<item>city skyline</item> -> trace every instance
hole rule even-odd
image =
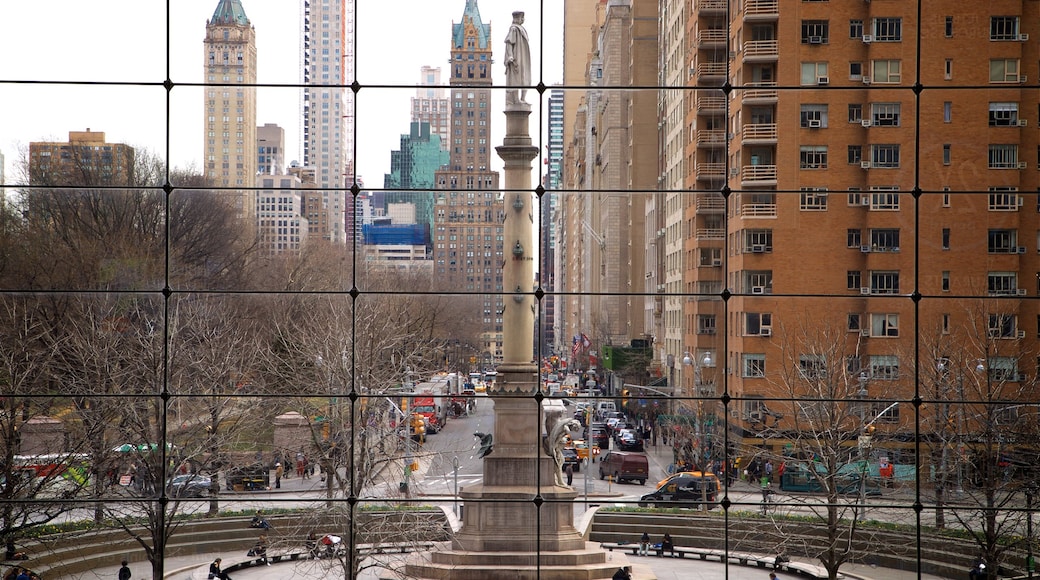
[[[170,166],[202,169],[204,134],[202,104],[202,63],[206,20],[211,17],[217,0],[188,0],[170,5],[168,20],[163,2],[145,3],[114,0],[105,14],[133,13],[137,19],[154,20],[159,29],[169,29],[169,57],[166,34],[155,34],[156,27],[126,27],[120,18],[102,19],[97,11],[66,0],[48,7],[46,19],[37,4],[9,5],[0,10],[0,52],[17,55],[30,41],[29,33],[18,28],[17,23],[47,20],[51,37],[72,39],[66,43],[50,43],[35,50],[32,59],[6,61],[2,80],[17,82],[0,87],[0,100],[9,105],[0,112],[0,150],[5,154],[8,185],[16,179],[20,151],[31,142],[64,138],[70,131],[105,131],[110,141],[145,148],[165,158],[168,139]],[[357,151],[358,173],[370,188],[379,188],[401,134],[409,132],[409,99],[414,96],[423,66],[446,67],[450,46],[450,25],[461,18],[465,0],[438,0],[434,2],[357,3],[357,43],[367,49],[357,53],[356,75],[363,88],[357,98],[358,114],[358,134],[365,137],[366,146]],[[300,2],[272,4],[243,0],[242,5],[256,31],[258,55],[257,124],[275,123],[286,129],[286,162],[302,161],[301,94],[300,83]],[[479,7],[492,26],[492,44],[499,52],[514,9],[527,11],[535,70],[535,82],[558,83],[562,76],[561,47],[551,41],[562,36],[562,11],[546,12],[545,33],[538,29],[540,1],[518,0],[507,5],[486,1]],[[174,85],[169,98],[169,136],[166,129],[167,101],[163,86],[167,69]],[[555,54],[545,59],[543,75],[539,76],[541,37]],[[496,87],[504,85],[502,65],[496,61],[491,69]],[[493,90],[493,111],[502,111],[505,91]],[[386,34],[387,23],[393,23],[394,34]],[[491,141],[502,141],[497,130]]]

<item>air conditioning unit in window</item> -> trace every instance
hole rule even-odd
[[[1020,196],[1017,199],[1017,206],[1022,207],[1024,206],[1024,201],[1025,201],[1024,197]]]
[[[1016,290],[1016,295],[1021,296],[1026,296],[1027,294],[1027,289],[1021,288],[1020,288]]]
[[[872,124],[871,119],[867,118],[863,119],[861,119],[861,123],[862,127],[867,128],[871,127]]]
[[[863,337],[869,337],[870,335],[870,330],[868,329],[861,329],[860,332],[860,336]]]
[[[1028,79],[1027,75],[1020,75],[1018,79],[1018,82],[1024,84],[1026,83]]]
[[[1026,169],[1027,167],[1027,162],[1019,162],[1017,166],[1019,170],[1020,169]]]
[[[765,294],[765,287],[761,286],[755,286],[751,287],[751,294],[753,294],[760,295]]]
[[[862,37],[862,42],[866,44],[869,44],[873,42],[874,38],[875,37],[871,34],[864,34]]]
[[[869,206],[871,205],[870,201],[870,197],[865,195],[861,197],[860,202],[861,206]]]
[[[1022,339],[1024,339],[1026,335],[1025,331],[1023,330],[1019,330],[1017,333],[1017,338]]]
[[[735,177],[739,175],[739,168],[735,167],[731,167],[733,168],[730,168],[730,176]]]
[[[867,245],[861,245],[859,250],[863,253],[869,253],[871,250],[871,246]]]
[[[1023,254],[1027,253],[1027,251],[1025,247],[1016,247],[1015,252],[1015,253],[1019,254]]]
[[[819,36],[809,36],[808,39],[808,43],[811,44],[822,44],[823,42],[823,37]]]
[[[1027,377],[1025,373],[1017,373],[1015,376],[1015,380],[1018,382],[1023,382],[1027,380]]]
[[[714,258],[712,262],[712,266],[715,267],[721,267],[722,265],[722,259],[718,258]]]
[[[861,80],[862,80],[862,83],[866,85],[870,85],[871,83],[871,77],[867,76],[863,76]]]
[[[1025,127],[1028,126],[1028,121],[1023,119],[1019,119],[1017,122],[1017,126],[1021,127]]]
[[[828,85],[829,83],[829,77],[825,76],[822,76],[817,78],[817,84],[820,85]]]
[[[1017,38],[1018,40],[1024,42],[1029,40],[1029,35],[1025,33],[1021,34],[1019,34]]]
[[[751,252],[754,253],[764,253],[766,248],[765,245],[752,245],[751,248]]]
[[[869,161],[861,161],[860,165],[862,169],[870,169],[871,167],[871,162]]]
[[[822,121],[818,119],[810,119],[807,124],[809,128],[821,128],[822,126]]]
[[[769,327],[764,327],[760,329],[760,336],[767,337],[771,336],[771,328]]]
[[[860,290],[861,295],[870,295],[871,293],[871,288],[869,287],[861,287]]]

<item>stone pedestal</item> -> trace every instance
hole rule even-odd
[[[553,580],[586,580],[611,578],[618,567],[627,563],[623,558],[608,559],[606,552],[586,542],[574,525],[573,500],[578,496],[574,488],[556,485],[556,463],[543,449],[542,438],[545,431],[538,391],[539,367],[532,359],[536,305],[533,290],[535,256],[533,239],[537,208],[530,192],[532,163],[539,151],[532,143],[529,130],[530,104],[516,103],[507,106],[505,144],[495,149],[504,162],[505,218],[503,229],[505,260],[503,271],[503,363],[497,367],[497,385],[493,394],[494,408],[493,452],[484,458],[482,483],[459,491],[464,503],[462,527],[445,549],[412,555],[404,573],[411,578],[470,580],[508,579]]]
[[[65,443],[66,430],[60,420],[47,416],[37,416],[31,418],[20,426],[20,447],[17,454],[24,455],[41,455],[61,453],[66,450]]]
[[[297,412],[290,412],[277,416],[274,420],[273,449],[277,452],[285,453],[284,457],[285,461],[291,461],[297,451],[302,451],[312,455],[313,439],[309,419]],[[286,470],[291,470],[291,466],[287,465]]]

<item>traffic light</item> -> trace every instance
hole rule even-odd
[[[629,389],[623,389],[621,395],[622,393],[622,406],[623,406],[627,407],[628,405]]]

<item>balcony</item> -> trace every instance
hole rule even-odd
[[[774,203],[749,203],[741,205],[740,217],[749,218],[769,218],[777,216],[777,205]]]
[[[726,73],[727,65],[725,61],[714,62],[710,61],[697,64],[695,70],[696,73],[699,78],[708,77],[725,77]]]
[[[702,129],[697,131],[696,136],[696,144],[700,147],[724,147],[726,144],[726,134],[724,130],[712,130]]]
[[[759,83],[752,83],[740,93],[744,104],[772,104],[778,102],[778,92],[776,88],[776,83],[770,82],[763,82]]]
[[[774,21],[778,19],[779,15],[779,0],[744,0],[744,20],[749,22],[758,21]]]
[[[727,41],[728,29],[706,29],[704,30],[698,30],[696,37],[697,47],[702,49],[707,48],[725,48]]]
[[[697,214],[717,214],[724,213],[726,208],[726,200],[719,194],[713,193],[711,194],[702,194],[697,196],[695,204],[695,209]]]
[[[742,187],[771,186],[775,186],[777,179],[777,165],[747,165],[742,167],[741,172],[741,179]],[[775,203],[773,208],[775,213]]]
[[[745,62],[773,62],[777,60],[779,55],[778,44],[778,40],[768,40],[746,41],[743,46],[742,60]]]
[[[728,0],[697,0],[695,6],[698,13],[703,15],[712,14],[726,14],[728,7]]]
[[[695,166],[695,175],[698,180],[717,180],[724,179],[726,168],[725,163],[706,163],[698,162]]]
[[[726,236],[726,228],[697,228],[695,232],[695,239],[700,240],[725,240]]]
[[[696,101],[696,105],[698,114],[707,115],[720,115],[725,113],[726,109],[726,99],[725,95],[706,94],[706,92],[698,92]]]
[[[777,141],[777,124],[773,123],[764,123],[760,124],[747,124],[743,125],[741,133],[741,139],[744,144],[775,144]]]

